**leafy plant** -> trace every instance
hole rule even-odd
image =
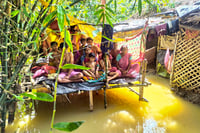
[[[71,132],[75,130],[82,125],[83,122],[84,124],[84,121],[79,121],[77,122],[63,122],[57,123],[53,125],[53,128],[57,129],[61,131]]]

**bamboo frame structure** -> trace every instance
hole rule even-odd
[[[199,90],[200,88],[200,44],[200,33],[197,37],[191,38],[187,38],[186,30],[194,31],[195,30],[188,28],[187,30],[186,27],[181,27],[181,29],[178,35],[178,39],[174,53],[174,58],[172,71],[170,81],[170,85],[171,83],[172,87],[178,87],[182,88],[186,90]]]

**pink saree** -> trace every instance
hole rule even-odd
[[[121,58],[119,61],[119,67],[123,70],[127,70],[129,65],[129,61],[132,62],[131,59],[131,57],[132,55],[128,53],[122,57]],[[133,78],[137,76],[139,72],[140,68],[139,64],[131,64],[129,71],[125,74],[127,75],[123,75],[125,77],[133,77]],[[123,76],[121,75],[119,75],[121,76]]]

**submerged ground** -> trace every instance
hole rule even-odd
[[[155,75],[149,74],[146,78],[153,84],[146,88],[144,92],[144,97],[150,101],[147,103],[138,101],[138,96],[132,92],[125,88],[114,89],[112,90],[107,90],[108,107],[105,111],[103,103],[103,93],[100,91],[98,94],[94,93],[94,112],[88,112],[89,107],[88,106],[89,101],[88,97],[88,93],[74,94],[69,96],[71,103],[67,102],[67,100],[63,97],[58,97],[58,101],[55,122],[60,122],[75,121],[84,120],[85,122],[81,127],[73,133],[142,133],[140,132],[149,133],[200,133],[200,128],[199,124],[200,122],[200,106],[198,106],[188,102],[177,96],[170,90],[169,81],[168,79],[164,79]],[[20,110],[16,116],[14,123],[11,125],[7,126],[6,131],[8,133],[20,132],[37,133],[45,133],[49,132],[53,103],[48,103],[40,102],[38,105],[37,111],[25,111],[25,106],[17,106]],[[55,130],[55,133],[60,133],[60,132]],[[136,88],[137,92],[139,90]]]

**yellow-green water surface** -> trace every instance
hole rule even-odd
[[[177,96],[171,91],[170,92],[169,80],[153,75],[155,76],[147,76],[148,80],[153,84],[150,86],[145,88],[144,93],[144,97],[150,102],[139,102],[137,95],[126,88],[121,88],[117,89],[107,90],[107,96],[108,108],[104,110],[104,99],[102,90],[97,95],[94,91],[94,112],[88,112],[89,106],[89,100],[87,92],[80,94],[74,94],[69,96],[71,103],[70,103],[63,97],[58,97],[57,109],[55,118],[55,122],[62,122],[77,121],[84,120],[85,122],[80,128],[74,131],[74,133],[143,133],[200,133],[200,106],[190,103]],[[22,111],[17,113],[14,123],[6,127],[6,133],[47,133],[49,132],[52,113],[53,104],[49,103],[39,102],[37,111]],[[62,133],[62,132],[54,129],[54,133]],[[138,88],[134,88],[134,89],[138,91]],[[19,107],[22,110],[23,106]]]

